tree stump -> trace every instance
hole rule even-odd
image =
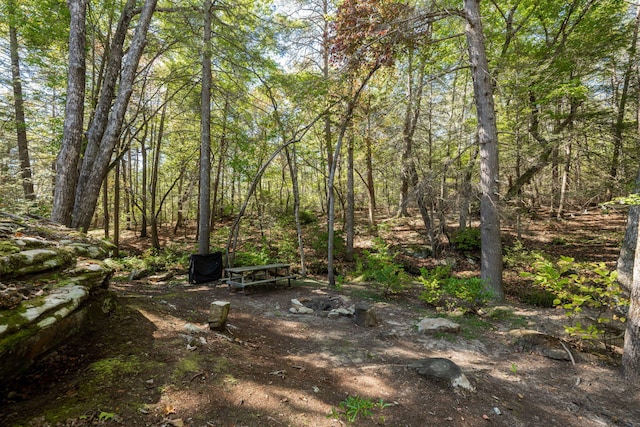
[[[216,301],[211,304],[210,308],[209,325],[210,329],[215,330],[213,329],[222,330],[225,328],[230,307],[230,302],[222,301]]]
[[[379,323],[376,315],[372,308],[367,305],[358,305],[355,309],[355,314],[356,324],[360,326],[370,327],[375,326]]]

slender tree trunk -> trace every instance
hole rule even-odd
[[[562,173],[561,181],[560,186],[560,194],[557,215],[557,219],[562,219],[564,213],[565,207],[568,188],[568,183],[571,166],[571,155],[572,147],[570,142],[565,145],[565,156],[566,156]]]
[[[162,110],[158,132],[155,145],[153,148],[153,159],[150,189],[151,197],[151,211],[150,220],[152,246],[158,252],[161,248],[158,233],[158,218],[161,211],[157,206],[158,179],[160,163],[160,157],[163,135],[167,104],[165,103]]]
[[[222,205],[222,197],[219,197],[219,190],[221,186],[221,181],[224,164],[224,159],[226,155],[227,143],[227,127],[228,123],[227,118],[230,105],[229,100],[229,96],[225,94],[225,102],[223,110],[223,122],[219,145],[217,166],[216,168],[213,189],[213,195],[212,204],[213,208],[211,216],[211,228],[213,229],[215,224],[215,220],[218,215],[221,219],[223,212]]]
[[[628,61],[624,71],[623,87],[620,97],[616,119],[613,130],[614,142],[610,170],[610,175],[611,181],[608,187],[606,196],[607,200],[611,200],[615,189],[618,172],[620,165],[620,157],[623,145],[624,117],[625,119],[626,104],[628,100],[628,95],[632,72],[637,60],[636,56],[637,46],[637,42],[640,24],[640,4],[636,6],[636,16],[634,28],[632,36],[631,44],[628,51]]]
[[[15,121],[17,137],[18,154],[20,165],[21,182],[26,200],[35,200],[35,193],[32,179],[32,175],[27,136],[21,73],[20,70],[19,47],[18,43],[17,30],[14,22],[10,22],[9,28],[10,40],[10,50],[13,92],[14,101]],[[12,0],[9,3],[10,12],[13,16],[15,5],[13,0]]]
[[[56,178],[51,219],[55,222],[65,225],[71,225],[75,191],[78,180],[77,170],[80,157],[83,133],[84,104],[85,90],[85,74],[86,16],[87,0],[68,0],[67,4],[71,15],[69,42],[69,60],[67,86],[67,94],[62,145],[56,161]],[[98,190],[93,197],[97,197]],[[100,178],[98,186],[102,182]]]
[[[120,190],[120,174],[121,162],[122,161],[118,160],[115,166],[114,189],[114,206],[113,210],[114,214],[113,241],[115,247],[114,252],[114,257],[119,257],[120,224],[120,197],[121,199]]]
[[[345,112],[340,125],[336,144],[328,181],[328,218],[327,222],[328,228],[328,245],[327,249],[328,267],[328,278],[329,286],[334,287],[335,283],[334,258],[335,214],[335,190],[334,186],[336,175],[337,166],[344,137],[352,118],[355,107],[363,90],[366,86],[371,78],[381,66],[377,65],[370,70],[350,99],[348,100]]]
[[[107,173],[103,182],[102,190],[103,212],[103,220],[104,238],[110,238],[110,228],[109,205],[109,197],[108,192],[109,194],[108,178],[109,174]]]
[[[476,107],[476,112],[478,119],[478,139],[480,150],[481,229],[481,277],[496,300],[502,300],[504,296],[502,285],[502,253],[499,212],[498,163],[498,143],[495,108],[493,101],[493,86],[488,65],[478,0],[464,0],[464,10],[467,21],[466,30],[472,73]]]
[[[145,238],[148,236],[148,191],[147,187],[148,175],[147,147],[146,142],[146,136],[147,132],[145,129],[145,136],[141,140],[141,160],[142,158],[141,167],[142,171],[141,207],[141,226],[140,237]],[[151,137],[153,140],[153,128],[151,131]]]
[[[125,224],[126,230],[132,230],[133,216],[132,210],[131,195],[129,190],[133,184],[127,179],[128,175],[130,181],[130,174],[132,161],[131,154],[131,149],[129,149],[127,153],[127,161],[122,160],[122,182],[125,188],[124,196],[125,214]]]
[[[294,217],[296,226],[298,249],[301,264],[300,273],[302,277],[306,277],[306,266],[304,250],[304,243],[302,227],[300,219],[300,197],[297,162],[296,148],[293,144],[291,150],[286,149],[285,153],[289,167],[289,171],[291,176],[293,196],[294,200]]]
[[[472,196],[472,189],[471,181],[475,164],[479,152],[479,148],[476,144],[474,151],[467,164],[461,185],[460,206],[460,211],[458,224],[461,231],[466,229],[469,212],[470,201]]]
[[[210,129],[211,109],[211,87],[212,83],[211,64],[211,0],[204,0],[204,23],[203,46],[202,71],[201,104],[201,133],[200,156],[200,181],[198,237],[198,253],[202,255],[209,253],[210,247],[210,229],[211,201],[210,185],[211,175],[210,171],[211,167],[210,159],[211,139]]]
[[[367,180],[366,184],[368,192],[369,206],[369,225],[374,228],[376,224],[375,216],[376,204],[373,170],[372,147],[371,124],[371,115],[368,110],[367,119],[367,133],[365,137],[366,153],[366,160]]]
[[[349,262],[353,261],[354,255],[354,244],[355,212],[354,175],[354,149],[353,132],[351,132],[347,146],[347,206],[345,214],[346,214],[346,237],[345,260]]]

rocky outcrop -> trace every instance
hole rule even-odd
[[[108,256],[112,247],[108,242],[92,239],[83,234],[40,219],[17,216],[0,212],[0,361],[0,383],[4,382],[26,369],[34,359],[50,351],[74,336],[81,333],[115,307],[115,301],[107,290],[111,271],[101,260]]]

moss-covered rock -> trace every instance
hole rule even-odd
[[[26,369],[35,358],[55,348],[74,336],[83,332],[96,316],[102,316],[114,307],[114,299],[107,289],[112,270],[100,260],[107,257],[112,247],[109,243],[89,238],[83,234],[46,221],[20,217],[0,212],[0,361],[0,384]]]

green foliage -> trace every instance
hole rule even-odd
[[[532,251],[526,248],[521,241],[517,240],[513,245],[514,246],[505,247],[503,255],[503,262],[506,267],[516,268],[519,267],[530,266],[544,255],[538,251]]]
[[[592,339],[599,338],[604,332],[602,325],[618,318],[614,313],[618,310],[628,306],[629,302],[623,295],[620,287],[616,280],[618,273],[614,270],[609,270],[604,263],[584,263],[576,262],[573,258],[562,256],[559,260],[553,261],[542,258],[538,259],[533,265],[533,272],[522,272],[521,276],[532,280],[535,287],[553,295],[553,305],[564,309],[568,317],[573,320],[573,324],[565,327],[565,331],[571,335],[583,339]],[[598,313],[597,324],[585,325],[575,319],[586,308],[594,309]]]
[[[481,233],[479,228],[466,228],[463,230],[461,230],[455,233],[451,239],[451,243],[457,251],[464,252],[469,252],[479,250],[481,246]]]
[[[344,412],[341,413],[333,409],[330,416],[337,419],[344,415],[348,422],[353,423],[360,417],[371,417],[375,408],[383,409],[391,405],[390,403],[386,403],[383,399],[380,399],[376,402],[368,398],[364,398],[357,396],[348,396],[345,400],[339,403],[339,408]]]
[[[98,417],[98,420],[102,422],[114,420],[117,414],[108,412],[101,411]]]
[[[313,224],[318,222],[318,218],[317,217],[313,212],[306,210],[300,210],[299,215],[300,223],[303,225],[308,225]]]
[[[402,292],[409,282],[408,276],[401,265],[395,262],[395,255],[390,249],[389,245],[380,237],[375,237],[372,250],[364,250],[361,256],[356,256],[356,273],[361,276],[364,281],[372,282],[376,286],[380,287],[385,295]]]
[[[443,301],[447,301],[448,309],[455,309],[457,305],[471,305],[473,306],[486,303],[491,299],[491,293],[487,290],[484,282],[479,278],[474,277],[468,278],[459,278],[451,275],[451,268],[448,266],[438,266],[431,270],[424,268],[421,269],[421,275],[419,279],[423,285],[424,289],[419,298],[431,305],[441,305]]]
[[[116,271],[129,271],[138,270],[161,271],[180,270],[185,268],[189,262],[188,260],[190,253],[187,249],[177,245],[170,245],[159,251],[149,249],[139,256],[130,256],[119,258],[112,258],[105,261],[108,265]]]
[[[310,240],[310,244],[317,256],[327,253],[328,241],[328,232],[325,230],[320,230],[317,228],[311,232]],[[334,235],[334,257],[339,258],[345,254],[346,243],[342,232],[335,230]]]
[[[260,265],[269,264],[271,261],[271,256],[267,245],[263,244],[259,246],[251,243],[246,243],[243,250],[236,252],[234,258],[234,266],[243,266]]]

